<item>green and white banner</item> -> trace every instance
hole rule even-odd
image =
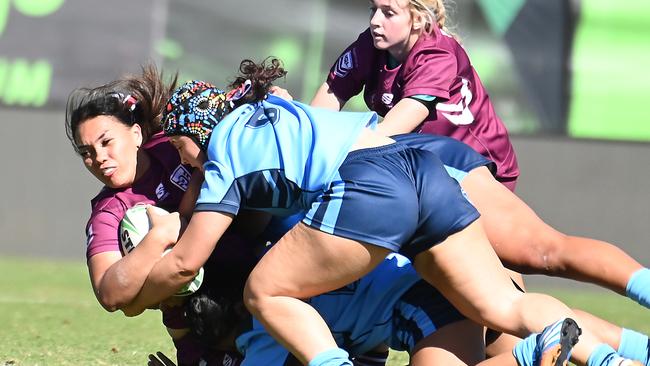
[[[126,71],[138,71],[139,63],[152,57],[151,48],[156,35],[164,31],[164,23],[158,33],[153,23],[152,16],[156,8],[156,0],[129,1],[123,0],[102,1],[94,0],[0,0],[0,105],[11,107],[44,108],[62,108],[69,92],[75,87],[92,85],[115,78]]]
[[[178,71],[182,79],[201,78],[223,85],[235,74],[240,61],[246,57],[258,62],[268,56],[280,57],[289,71],[284,85],[298,99],[309,101],[339,54],[368,24],[367,0],[276,0],[272,1],[208,0],[0,0],[0,107],[61,109],[72,88],[108,82],[126,72],[137,72],[142,64],[156,61],[168,74]],[[461,39],[489,93],[497,111],[513,134],[552,134],[587,138],[650,141],[650,119],[643,107],[650,96],[650,2],[646,0],[628,0],[621,3],[608,0],[456,0],[447,2],[450,27]],[[365,110],[362,100],[354,99],[348,108]]]

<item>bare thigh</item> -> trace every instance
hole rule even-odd
[[[453,234],[441,243],[417,255],[414,261],[414,265],[421,277],[437,288],[461,313],[478,323],[483,324],[496,330],[505,330],[498,323],[502,324],[515,314],[509,314],[512,305],[522,294],[515,288],[487,239],[483,230],[482,222],[478,219],[460,232]]]
[[[302,223],[299,223],[292,229],[265,254],[249,276],[248,284],[249,290],[271,296],[286,296],[298,298],[307,298],[340,288],[360,278],[369,272],[379,263],[383,260],[390,251],[384,248],[328,234],[312,228]]]
[[[539,258],[543,258],[543,254],[562,241],[564,235],[553,228],[540,219],[534,211],[522,200],[493,178],[487,168],[480,168],[471,171],[461,183],[470,200],[480,213],[487,236],[496,253],[505,264],[520,272],[527,273],[539,273],[538,267],[542,268],[543,264]]]

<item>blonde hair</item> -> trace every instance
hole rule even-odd
[[[443,0],[408,0],[412,16],[420,15],[424,20],[424,24],[423,31],[430,34],[434,31],[433,27],[436,26],[443,30],[446,33],[456,38],[457,38],[447,27],[445,24],[447,20],[447,11]]]

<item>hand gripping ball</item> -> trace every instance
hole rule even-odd
[[[120,224],[119,232],[121,249],[123,255],[127,255],[140,243],[152,226],[146,211],[147,205],[141,204],[137,204],[127,210]],[[191,294],[198,290],[202,284],[204,273],[203,267],[201,267],[196,277],[177,292],[174,296],[186,296]],[[154,206],[155,213],[161,215],[170,214],[166,210]],[[167,253],[172,249],[168,249],[163,253],[163,257]]]

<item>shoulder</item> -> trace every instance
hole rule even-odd
[[[130,192],[130,189],[117,190],[104,187],[96,197],[91,202],[91,207],[92,211],[91,216],[91,222],[94,217],[101,216],[105,217],[108,215],[115,217],[118,221],[122,219],[127,209],[138,203],[151,204],[155,204],[155,202],[141,195]]]
[[[171,182],[178,186],[183,191],[185,191],[193,170],[190,166],[182,164],[180,157],[177,151],[166,136],[160,133],[153,136],[143,147],[151,157],[151,163],[162,167],[161,174],[170,178]]]
[[[439,63],[456,63],[456,58],[455,51],[443,40],[439,39],[446,36],[438,34],[433,34],[431,35],[424,35],[420,37],[409,54],[404,67],[426,67],[434,70]]]
[[[99,193],[91,200],[91,208],[93,213],[101,211],[111,211],[111,208],[120,205],[119,200],[115,197],[123,190],[119,190],[106,187],[103,187]]]
[[[356,57],[365,59],[372,58],[374,59],[381,51],[375,48],[372,38],[372,35],[369,28],[364,31],[360,33],[357,39],[352,45],[354,48],[354,52]]]
[[[373,45],[372,39],[372,35],[369,28],[367,28],[362,32],[360,33],[357,39],[356,43],[361,43],[365,45]]]
[[[119,221],[121,219],[128,208],[127,205],[119,196],[120,191],[104,188],[91,202],[91,216],[88,224],[99,221],[105,222],[106,220],[112,221]]]
[[[153,157],[157,160],[162,162],[169,161],[176,161],[176,162],[180,160],[178,153],[170,142],[168,138],[161,133],[158,133],[151,137],[142,147],[146,151]]]
[[[165,136],[163,132],[158,132],[150,137],[148,141],[143,144],[143,148],[147,149],[156,147],[157,146],[164,143],[169,142],[169,138]]]
[[[343,70],[350,68],[353,68],[359,70],[363,70],[368,67],[381,51],[375,48],[369,28],[359,34],[358,38],[349,46],[339,58],[338,63],[339,68]]]

